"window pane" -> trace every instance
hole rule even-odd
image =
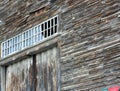
[[[55,24],[57,24],[57,17],[55,17]]]
[[[7,42],[7,49],[9,46],[9,39]]]
[[[47,29],[47,22],[45,22],[45,29]]]
[[[35,29],[33,28],[32,28],[32,37],[35,33],[34,34]]]
[[[50,19],[48,22],[48,28],[50,28]]]
[[[12,47],[9,48],[10,52],[11,54],[12,52]]]
[[[5,50],[7,47],[7,42],[5,42]]]
[[[57,31],[57,26],[53,26],[56,28],[54,28],[55,30],[55,34]]]
[[[12,46],[12,39],[10,39],[9,47],[10,46]]]
[[[44,31],[42,31],[41,35],[41,39],[44,39]]]
[[[3,58],[5,54],[4,53],[4,49],[2,52],[2,56]]]
[[[17,44],[15,44],[15,51],[17,51]]]
[[[35,34],[39,33],[38,32],[38,27],[39,26],[35,27]]]
[[[48,36],[52,35],[51,34],[50,29],[48,29]]]
[[[27,38],[26,37],[25,32],[23,35],[23,39]]]
[[[38,33],[41,33],[41,26],[39,24],[38,29]]]
[[[41,26],[42,28],[42,32],[44,29],[44,24],[42,24]]]
[[[17,42],[17,37],[15,37],[15,45]]]
[[[13,41],[13,45],[15,45],[15,41],[14,43],[15,39],[14,37],[12,43]]]
[[[53,30],[53,26],[51,29],[51,35],[53,35],[54,31]]]
[[[28,40],[28,30],[26,33],[26,37]]]
[[[7,48],[7,56],[9,53],[9,48]]]
[[[20,40],[20,36],[18,36],[18,40],[17,40],[19,44]]]
[[[7,54],[7,49],[5,49],[5,57]]]
[[[13,49],[13,53],[15,50],[15,38],[13,38],[13,45],[14,43]]]
[[[35,42],[39,41],[37,39],[38,34],[37,36],[38,32],[38,27],[35,27]]]
[[[28,46],[28,39],[26,39],[26,46]]]
[[[33,44],[32,43],[32,41],[30,37],[29,39],[29,45]]]
[[[23,47],[25,47],[25,39],[23,42]]]
[[[30,28],[29,33],[29,37],[33,36],[32,35],[32,30]]]
[[[35,41],[35,31],[33,27],[32,32],[32,45]]]
[[[6,49],[5,48],[5,44],[3,42],[2,46],[2,50]]]
[[[51,21],[51,26],[55,25],[53,23],[53,18]]]

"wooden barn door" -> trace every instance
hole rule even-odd
[[[29,89],[31,89],[32,82],[31,78],[32,80],[31,75],[31,71],[33,63],[32,58],[29,58],[25,59],[17,63],[15,63],[11,65],[10,64],[7,68],[6,66],[6,91],[33,91]]]
[[[6,91],[59,91],[59,71],[60,71],[59,67],[58,52],[56,47],[50,49],[40,53],[32,56],[17,63],[15,63],[6,67]]]
[[[58,52],[56,47],[53,48],[48,50],[37,55],[36,59],[37,61],[36,60],[37,70],[37,84],[36,91],[59,91],[59,84],[58,86],[59,80],[59,74],[58,76],[59,72],[59,63],[58,56]]]

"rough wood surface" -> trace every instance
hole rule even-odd
[[[57,57],[58,56],[57,52],[57,48],[52,48],[52,49],[41,53],[37,55],[37,59],[36,63],[37,67],[37,74],[38,72],[37,77],[37,90],[35,91],[57,91],[58,87],[59,87],[58,84],[58,80],[59,80],[57,75],[58,75],[59,70],[57,66],[58,66],[59,61]]]
[[[0,41],[1,42],[37,24],[57,14],[58,14],[59,18],[59,30],[61,33],[61,39],[59,43],[60,51],[60,65],[61,69],[60,73],[61,73],[60,77],[61,77],[60,83],[61,87],[60,86],[61,91],[94,91],[92,90],[100,91],[101,88],[108,87],[115,85],[120,85],[120,18],[118,17],[120,14],[120,0],[58,0],[54,1],[54,0],[50,2],[50,0],[29,0],[25,1],[17,0],[2,0],[4,1],[0,1],[0,20],[4,20],[4,24],[0,27],[1,30]],[[43,64],[46,65],[48,64]],[[47,84],[50,85],[52,84]]]
[[[61,27],[64,32],[61,41],[61,85],[62,91],[85,91],[94,90],[99,91],[102,89],[100,88],[109,87],[115,85],[120,85],[120,77],[119,79],[120,71],[120,20],[118,17],[120,10],[120,1],[118,0],[83,0],[78,0],[73,2],[72,1],[72,5],[63,9],[62,17],[61,18],[62,23],[60,24],[64,25]]]
[[[55,47],[40,53],[36,55],[30,57],[26,59],[22,60],[21,61],[8,66],[7,68],[6,66],[6,91],[60,91],[59,88],[58,83],[59,85],[58,81],[59,83],[58,73],[60,76],[58,69],[59,71],[58,67],[59,61],[58,56],[58,52],[56,47]]]
[[[32,58],[27,58],[29,59],[22,60],[22,61],[15,64],[11,65],[6,68],[6,91],[25,91],[26,89],[26,91],[31,89],[32,87],[32,73],[33,75],[32,71],[32,67],[33,63]]]

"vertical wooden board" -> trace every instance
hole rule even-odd
[[[54,87],[53,91],[57,91],[57,74],[58,70],[57,67],[58,63],[57,65],[58,60],[57,59],[57,54],[56,56],[57,52],[56,50],[58,49],[54,48],[52,50],[53,55],[52,53],[52,60],[49,61],[53,62],[53,89]]]
[[[43,66],[43,71],[44,83],[44,87],[45,91],[48,91],[48,88],[47,81],[48,83],[47,78],[47,58],[48,60],[47,55],[47,50],[45,53],[44,51],[42,56]]]
[[[31,68],[32,70],[32,66],[33,62],[32,64],[32,58],[28,58],[24,60],[23,60],[20,62],[10,65],[6,68],[6,91],[27,91],[31,89],[32,89],[31,86],[31,80],[30,73],[31,75],[30,70]]]
[[[45,79],[44,74],[45,62],[44,57],[45,53],[44,52],[40,55],[42,55],[42,90],[45,91],[45,86],[44,77]]]
[[[37,61],[36,63],[38,72],[37,70],[37,91],[41,91],[38,89],[41,89],[43,91],[57,91],[57,79],[58,81],[57,77],[58,73],[58,69],[57,64],[58,66],[57,62],[58,64],[57,60],[58,61],[57,57],[58,53],[57,52],[57,48],[56,47],[52,48],[37,55]],[[41,77],[41,82],[40,80]],[[41,84],[43,85],[40,85]]]
[[[43,80],[42,69],[42,55],[40,54],[39,53],[36,57],[37,63],[36,61],[37,73],[37,86],[36,91],[42,91],[43,87],[43,83],[42,85],[43,81],[42,78]]]
[[[47,51],[47,72],[48,76],[47,74],[48,86],[48,91],[52,91],[52,87],[50,86],[52,86],[52,82],[51,78],[52,76],[51,69],[51,65],[49,59],[50,55],[51,57],[51,52],[49,51]]]

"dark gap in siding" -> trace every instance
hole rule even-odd
[[[57,0],[52,0],[49,2],[53,3]]]
[[[36,91],[37,85],[37,78],[36,75],[37,77],[37,73],[36,60],[36,55],[33,55],[33,91]]]
[[[43,13],[41,12],[45,11],[46,8],[45,7],[39,8],[28,13],[31,15],[34,15],[36,13],[41,13],[39,12]]]

